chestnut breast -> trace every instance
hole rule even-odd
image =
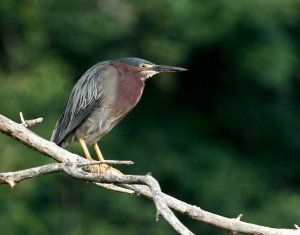
[[[120,63],[113,64],[116,66],[118,74],[116,84],[116,90],[114,103],[112,113],[115,117],[121,116],[125,116],[128,112],[134,108],[140,99],[142,95],[144,87],[144,81],[141,80],[142,75],[137,68],[132,66]]]

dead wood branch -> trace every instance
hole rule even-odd
[[[144,176],[130,175],[123,175],[107,174],[103,175],[94,173],[90,173],[83,170],[75,164],[57,163],[54,163],[32,168],[14,172],[0,173],[0,184],[8,183],[12,188],[20,181],[38,176],[56,172],[63,171],[74,178],[95,183],[105,183],[136,184],[140,184],[147,185],[150,190],[155,204],[157,209],[157,213],[163,216],[168,223],[180,234],[188,234],[192,235],[193,233],[186,228],[177,218],[167,205],[158,183],[153,177],[148,175]]]
[[[17,182],[34,177],[59,171],[65,172],[75,178],[96,183],[113,183],[120,187],[132,190],[138,195],[141,195],[153,200],[157,208],[159,215],[160,213],[179,234],[192,234],[176,217],[170,209],[171,208],[192,218],[224,229],[226,230],[250,234],[277,235],[300,235],[300,231],[298,227],[294,229],[280,229],[261,226],[240,221],[240,218],[228,218],[205,211],[198,207],[194,206],[162,193],[158,183],[153,177],[149,176],[115,175],[110,174],[102,175],[87,172],[82,170],[82,166],[90,163],[89,161],[75,154],[73,154],[61,148],[55,144],[40,137],[24,127],[23,125],[13,122],[0,114],[0,131],[12,137],[33,149],[59,162],[61,162],[14,172],[0,173],[0,184],[5,183],[14,186]]]

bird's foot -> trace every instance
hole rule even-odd
[[[100,170],[100,166],[98,165],[94,165],[90,166],[89,165],[86,169],[85,167],[85,170],[91,173],[99,173],[100,172],[99,168]]]
[[[106,164],[99,164],[98,167],[98,172],[96,173],[101,174],[116,174],[120,175],[121,174],[122,176],[122,173],[117,169]]]
[[[123,175],[123,173],[117,169],[113,167],[103,163],[102,164],[96,165],[88,166],[88,168],[86,168],[86,170],[92,173],[103,174],[108,174]]]

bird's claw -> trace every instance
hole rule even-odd
[[[102,174],[120,174],[118,175],[123,174],[120,171],[115,168],[110,166],[106,164],[101,164],[97,165],[97,172],[95,173]]]

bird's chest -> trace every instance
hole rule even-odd
[[[99,115],[99,129],[102,134],[106,133],[109,131],[129,113],[136,105],[140,99],[142,95],[144,87],[144,83],[141,79],[137,77],[123,78],[121,76],[117,79],[120,79],[113,82],[112,89],[108,89],[107,91],[112,91],[114,92],[109,94],[103,93],[103,99],[101,103],[101,110],[104,116],[100,117]]]
[[[130,78],[126,78],[120,79],[119,84],[118,82],[116,97],[115,102],[115,106],[118,111],[122,113],[126,113],[136,106],[142,95],[144,87],[144,83],[140,78],[136,77],[132,77]]]

